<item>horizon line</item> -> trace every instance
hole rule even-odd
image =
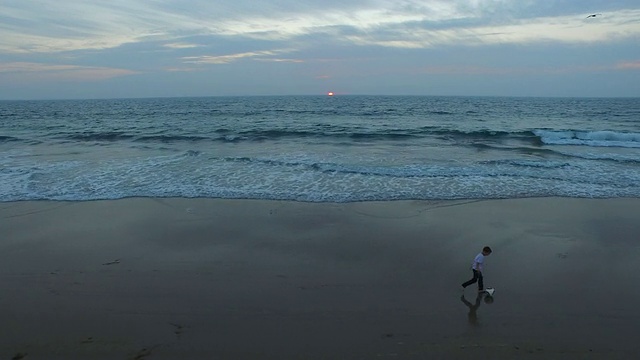
[[[236,95],[204,95],[182,96],[151,96],[129,97],[106,97],[84,98],[34,98],[30,99],[26,98],[6,99],[0,98],[0,102],[23,101],[86,101],[109,100],[140,100],[163,99],[218,98],[241,98],[274,97],[324,97],[328,98],[351,97],[453,97],[516,98],[549,98],[588,99],[640,99],[640,96],[577,96],[531,95],[464,95],[442,94],[350,94],[333,92],[333,96],[326,93],[320,94],[282,94],[262,95],[258,94]]]

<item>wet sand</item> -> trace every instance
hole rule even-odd
[[[567,199],[553,198],[479,201],[402,201],[337,204],[318,204],[275,201],[150,198],[87,202],[30,202],[0,203],[0,359],[247,359],[534,359],[629,359],[638,354],[637,327],[640,322],[640,199]],[[485,284],[496,288],[492,304],[478,298],[472,286],[463,293],[460,284],[471,277],[470,262],[485,244],[495,251],[486,261]]]

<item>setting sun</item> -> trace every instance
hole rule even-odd
[[[335,94],[332,92],[328,92],[327,94],[328,96],[332,96]]]

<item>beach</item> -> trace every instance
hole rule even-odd
[[[640,321],[640,243],[639,198],[591,199],[549,197],[499,200],[395,201],[317,203],[264,200],[160,198],[133,198],[93,201],[25,201],[0,203],[0,321],[3,331],[0,341],[0,358],[15,359],[467,359],[472,357],[483,359],[629,359],[638,353],[637,326]],[[487,244],[494,252],[486,261],[485,284],[496,289],[492,303],[480,298],[472,285],[463,292],[460,284],[470,278],[472,258]]]

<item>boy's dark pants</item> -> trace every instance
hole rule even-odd
[[[472,269],[473,273],[473,278],[466,282],[461,285],[465,288],[470,285],[476,282],[478,282],[478,287],[479,291],[484,289],[483,282],[483,276],[481,272],[474,269]]]

